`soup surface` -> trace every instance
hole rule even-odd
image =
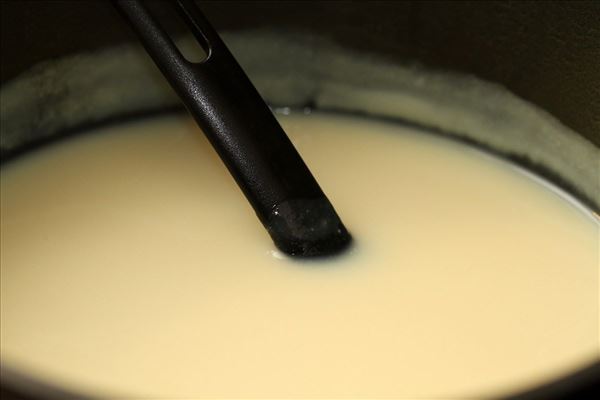
[[[186,116],[169,116],[102,129],[33,154],[3,167],[1,183],[1,354],[3,375],[22,373],[81,392],[118,397],[365,397],[426,398],[477,397],[507,393],[554,378],[598,357],[598,269],[599,224],[597,218],[557,190],[505,162],[458,143],[401,126],[355,118],[314,113],[278,117],[354,237],[355,243],[345,256],[319,261],[294,261],[279,253],[203,135]]]

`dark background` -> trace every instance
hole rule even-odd
[[[398,62],[417,62],[423,65],[470,73],[502,84],[521,97],[545,108],[566,124],[600,145],[600,1],[529,2],[313,1],[198,1],[201,8],[219,31],[261,27],[274,27],[318,33],[348,47],[377,53]],[[108,0],[0,0],[1,58],[0,81],[5,82],[35,63],[47,58],[97,48],[135,39],[129,29]]]

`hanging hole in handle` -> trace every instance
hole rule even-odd
[[[187,22],[178,12],[175,8],[174,0],[167,1],[161,0],[156,1],[147,1],[145,5],[171,39],[182,56],[190,63],[201,63],[207,60],[210,54],[210,47],[207,41],[201,34],[194,34]]]

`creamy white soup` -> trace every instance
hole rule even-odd
[[[599,357],[598,294],[599,223],[597,217],[558,190],[506,162],[458,143],[398,125],[358,118],[314,113],[278,117],[355,239],[352,248],[341,257],[312,261],[295,261],[277,251],[235,183],[191,119],[183,116],[162,117],[101,129],[42,150],[3,166],[1,177],[1,358],[3,375],[19,373],[82,393],[121,398],[383,397],[404,398],[479,398],[512,392],[553,379]]]

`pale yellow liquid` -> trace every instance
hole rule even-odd
[[[552,379],[598,357],[598,266],[599,226],[596,217],[550,188],[505,163],[465,146],[389,124],[315,114],[281,117],[283,125],[353,235],[356,243],[349,254],[334,260],[307,263],[290,260],[278,253],[248,204],[204,138],[187,117],[171,117],[120,126],[62,144],[4,168],[1,183],[1,355],[3,374],[23,373],[78,391],[116,397],[313,397],[480,398],[514,391]]]

